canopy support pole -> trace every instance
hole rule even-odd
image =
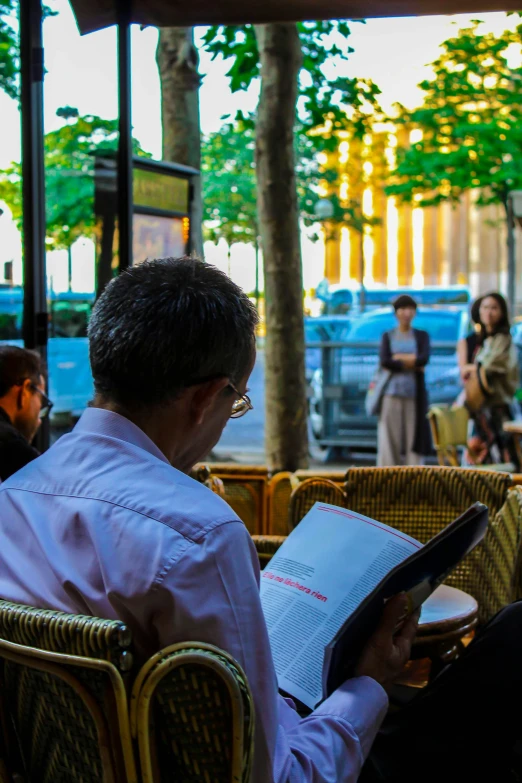
[[[42,0],[21,0],[20,7],[21,116],[22,158],[23,240],[23,273],[24,295],[23,336],[25,348],[38,350],[45,363],[47,356],[48,322],[47,310],[45,237],[46,227],[45,207],[43,93],[44,65],[42,27]],[[38,436],[38,446],[42,451],[49,446],[49,422],[47,418],[42,423]]]
[[[119,7],[118,40],[118,60],[119,134],[117,164],[118,170],[118,222],[119,244],[119,271],[123,271],[132,265],[132,234],[133,212],[132,173],[132,156],[131,85],[131,64],[130,11],[131,3],[126,0],[120,0]]]

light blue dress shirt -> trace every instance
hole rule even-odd
[[[122,620],[131,627],[137,652],[143,658],[169,644],[192,640],[210,643],[229,651],[245,670],[254,697],[256,716],[253,783],[351,783],[356,781],[387,708],[387,696],[379,684],[366,676],[349,680],[306,719],[300,719],[291,702],[279,696],[268,637],[259,597],[259,569],[256,551],[245,527],[224,500],[173,467],[145,433],[121,415],[98,409],[87,409],[72,433],[62,437],[50,450],[5,481],[0,488],[0,597],[20,603]]]

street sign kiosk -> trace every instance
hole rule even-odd
[[[132,247],[131,264],[136,264],[148,259],[172,256],[181,256],[191,252],[191,217],[193,197],[193,180],[200,173],[195,169],[178,164],[156,161],[136,156],[133,160],[132,193],[133,212],[132,217]],[[96,288],[98,295],[110,279],[121,271],[121,266],[118,237],[118,188],[116,155],[107,153],[95,155],[95,203],[97,250],[96,255]]]

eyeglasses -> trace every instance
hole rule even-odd
[[[41,406],[39,414],[39,418],[42,419],[46,418],[50,413],[52,409],[54,404],[46,394],[35,384],[31,384],[31,389],[36,392],[41,396]]]
[[[229,418],[239,418],[245,415],[249,410],[253,410],[253,406],[249,397],[245,394],[242,395],[230,382],[227,388],[231,388],[235,393],[237,397],[232,407],[232,411]],[[221,375],[213,375],[200,378],[197,380],[191,381],[185,384],[186,387],[197,385],[225,377]]]
[[[253,410],[253,406],[250,399],[246,394],[242,395],[239,392],[233,385],[229,383],[228,387],[232,389],[238,396],[232,407],[232,411],[229,418],[239,418],[245,415],[249,410]]]

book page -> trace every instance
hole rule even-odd
[[[316,503],[278,551],[261,575],[261,599],[268,630],[279,687],[313,709],[322,698],[322,671],[325,648],[349,616],[392,568],[423,546],[416,540],[392,528],[353,512],[323,503]]]

